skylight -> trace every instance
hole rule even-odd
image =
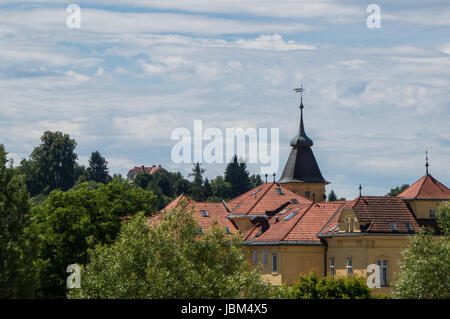
[[[208,212],[206,210],[202,209],[203,210],[200,210],[203,217],[209,217]]]
[[[262,190],[262,188],[260,188],[250,194],[252,195],[252,196],[257,194],[258,192]]]
[[[294,216],[298,213],[294,212],[288,215],[288,216],[283,219],[286,221],[287,221],[294,217]]]
[[[276,192],[277,191],[279,195],[284,195],[284,193],[282,189],[280,188],[276,188]]]
[[[227,234],[231,234],[232,233],[230,229],[228,228],[230,227],[225,227],[225,230]]]
[[[394,222],[390,222],[389,224],[390,228],[394,231],[397,231],[398,229],[395,223]]]
[[[405,222],[405,227],[406,227],[408,231],[412,231],[413,229],[411,223],[407,222]]]
[[[291,199],[291,202],[294,204],[298,204],[299,203],[297,199],[295,198]]]
[[[278,214],[281,215],[282,215],[286,213],[291,210],[291,208],[287,208],[285,209]]]

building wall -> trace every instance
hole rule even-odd
[[[283,183],[282,185],[287,188],[301,195],[302,196],[307,197],[305,192],[309,192],[310,196],[308,198],[313,199],[313,193],[315,193],[315,199],[318,203],[319,202],[325,201],[324,196],[326,191],[325,188],[326,184],[324,183]]]
[[[407,200],[405,201],[409,204],[415,215],[418,219],[426,218],[430,218],[430,209],[434,209],[436,211],[437,206],[443,201],[441,200]]]
[[[297,281],[301,275],[307,275],[312,270],[316,270],[317,274],[322,277],[324,273],[324,251],[325,247],[322,245],[309,246],[305,245],[269,245],[267,246],[245,246],[245,252],[249,262],[256,267],[260,267],[260,271],[263,277],[267,279],[274,285],[286,284],[291,285]],[[272,255],[277,254],[277,272],[272,272]],[[255,265],[253,258],[253,251],[258,251],[258,261]],[[267,251],[267,263],[263,265],[263,251]]]
[[[365,235],[361,236],[337,236],[333,238],[327,238],[328,245],[327,256],[327,274],[331,275],[329,264],[329,259],[334,258],[336,272],[336,276],[347,276],[347,258],[352,258],[353,270],[354,275],[367,276],[366,270],[368,265],[373,264],[377,264],[378,260],[383,259],[388,261],[388,269],[389,287],[374,288],[372,293],[391,295],[392,291],[392,285],[395,281],[398,272],[400,271],[399,262],[401,258],[400,251],[408,246],[408,241],[411,236],[407,235],[403,236],[396,236]]]

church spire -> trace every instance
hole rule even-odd
[[[311,148],[314,142],[306,135],[304,126],[303,115],[303,111],[304,107],[301,94],[300,110],[300,121],[298,134],[291,140],[290,144],[292,148],[291,152],[287,161],[281,177],[278,183],[319,183],[325,185],[329,183],[323,178]],[[294,89],[295,92],[303,94],[302,93],[305,89],[302,87]],[[323,195],[325,191],[324,185],[322,195]],[[312,190],[307,192],[312,194]]]
[[[310,147],[313,145],[313,141],[306,135],[304,127],[303,118],[303,110],[304,108],[302,100],[302,94],[305,90],[301,84],[301,87],[299,88],[294,89],[295,92],[300,93],[301,93],[301,102],[299,107],[300,109],[300,121],[298,134],[291,140],[290,145],[293,147]]]

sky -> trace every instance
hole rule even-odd
[[[0,0],[0,140],[16,163],[30,155],[45,130],[62,131],[75,139],[80,164],[86,165],[91,152],[98,150],[108,161],[111,173],[125,174],[134,166],[161,165],[169,170],[182,172],[186,178],[193,165],[188,163],[175,163],[170,156],[176,142],[170,138],[175,128],[186,128],[193,132],[194,120],[202,120],[204,128],[275,128],[279,129],[280,164],[275,176],[280,177],[290,151],[289,141],[297,134],[299,115],[299,96],[292,90],[302,83],[306,90],[303,96],[306,133],[314,142],[313,151],[325,179],[331,182],[326,189],[349,199],[357,197],[359,183],[363,186],[363,195],[384,195],[393,187],[406,183],[411,184],[425,174],[425,150],[429,151],[430,173],[446,185],[450,186],[450,98],[450,2],[406,0],[392,1],[375,1],[169,0],[10,1]],[[81,28],[67,28],[67,6],[73,3],[81,8]],[[367,28],[367,5],[378,4],[381,14],[381,28]],[[224,172],[225,164],[203,164],[206,177],[212,178]],[[259,173],[259,164],[249,164],[250,173]]]

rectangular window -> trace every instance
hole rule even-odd
[[[206,210],[202,209],[203,210],[200,210],[203,217],[208,217],[209,216]]]
[[[259,251],[255,250],[253,252],[253,263],[256,263],[254,264],[258,263],[258,252]]]
[[[434,209],[430,209],[429,214],[430,212],[430,218],[435,218],[435,210]]]
[[[305,197],[308,198],[310,198],[310,192],[308,191],[305,192]]]
[[[268,255],[266,250],[263,250],[262,253],[262,263],[265,265],[267,265],[268,261]]]
[[[353,273],[353,267],[352,258],[347,258],[346,271],[347,269],[347,275],[352,275]]]
[[[350,220],[350,232],[353,232],[354,230],[354,220],[352,217]]]
[[[329,260],[329,264],[330,272],[331,276],[335,277],[335,260],[334,258],[330,258]]]
[[[284,195],[284,193],[282,189],[280,188],[276,188],[277,191],[279,195]]]
[[[386,260],[378,260],[377,263],[380,268],[380,285],[383,287],[388,287],[389,285],[389,280],[388,265],[388,261]]]
[[[272,254],[272,272],[276,272],[278,271],[277,258],[277,254]]]

